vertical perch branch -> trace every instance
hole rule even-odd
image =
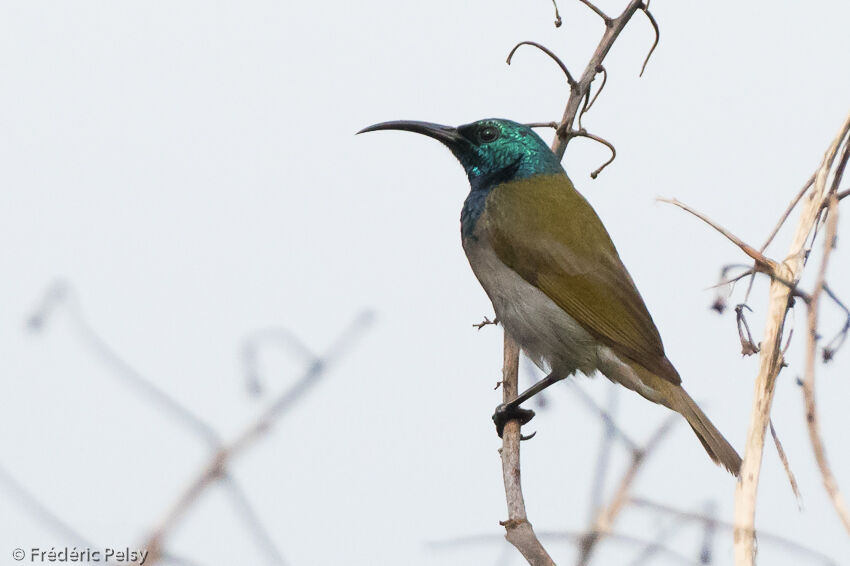
[[[506,528],[506,539],[517,548],[532,566],[554,566],[555,564],[536,536],[527,518],[521,484],[520,453],[520,421],[513,420],[506,423],[503,433],[503,443],[500,452],[509,520],[500,523]],[[519,346],[505,331],[504,339],[503,394],[503,402],[507,403],[514,400],[518,394],[518,370]]]
[[[813,188],[803,199],[803,206],[791,246],[786,259],[775,267],[769,293],[769,305],[766,325],[761,345],[759,372],[755,382],[751,417],[741,471],[735,494],[735,566],[753,566],[755,558],[755,539],[754,532],[756,498],[766,431],[768,425],[775,386],[776,378],[782,366],[781,342],[783,327],[793,291],[792,287],[799,281],[804,266],[806,243],[817,222],[828,196],[827,181],[838,150],[850,131],[850,116],[848,116],[839,133],[828,149],[816,174]]]

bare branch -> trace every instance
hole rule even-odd
[[[664,504],[643,498],[635,497],[630,499],[632,507],[644,508],[667,514],[686,520],[698,522],[731,531],[739,530],[733,523],[720,520],[708,514],[703,514],[686,511]],[[808,558],[815,559],[829,566],[837,566],[836,562],[828,556],[816,550],[800,544],[795,541],[782,536],[759,530],[757,534],[760,541],[764,543],[768,542],[806,556]]]
[[[522,490],[520,460],[521,425],[517,419],[506,422],[503,433],[503,443],[500,452],[508,513],[508,521],[499,521],[506,531],[505,538],[518,549],[532,566],[555,566],[553,561],[534,533],[532,526],[527,517]],[[504,331],[503,402],[508,404],[518,396],[518,370],[519,348],[517,343]]]
[[[781,368],[781,344],[784,324],[792,294],[788,286],[774,278],[770,287],[767,320],[761,343],[759,372],[754,385],[754,395],[745,451],[735,497],[735,566],[753,566],[755,558],[754,526],[757,491],[764,446],[764,441],[774,394],[776,378]],[[848,116],[835,139],[827,150],[815,176],[815,181],[809,195],[804,201],[787,258],[776,266],[775,275],[791,283],[798,282],[804,266],[805,256],[803,252],[809,235],[814,227],[822,210],[822,205],[828,195],[827,180],[839,148],[850,132],[850,116]]]
[[[229,464],[237,455],[265,433],[325,375],[327,371],[373,321],[373,314],[367,311],[359,314],[340,335],[323,357],[315,359],[300,378],[288,388],[251,424],[233,441],[219,449],[192,482],[184,491],[146,541],[142,547],[149,550],[148,564],[152,564],[162,558],[162,543],[166,536],[208,487],[223,477]]]
[[[100,359],[115,370],[115,374],[123,379],[145,398],[174,419],[193,432],[209,446],[215,449],[221,445],[220,437],[214,429],[184,405],[159,388],[120,356],[93,328],[83,313],[73,288],[65,281],[55,281],[49,288],[41,305],[29,319],[30,328],[36,330],[43,328],[49,315],[59,306],[63,306],[70,315],[79,336],[96,355]]]
[[[834,245],[837,230],[838,212],[838,201],[834,193],[829,200],[827,223],[827,232],[824,242],[823,256],[815,287],[811,294],[811,300],[808,306],[808,332],[805,376],[802,383],[806,409],[806,418],[810,439],[826,490],[845,528],[850,534],[850,510],[845,502],[828,462],[821,434],[815,398],[815,369],[818,333],[817,334],[819,300],[822,294],[827,268]]]
[[[640,450],[633,453],[631,464],[622,477],[618,486],[608,505],[598,513],[585,538],[580,545],[580,553],[577,564],[583,566],[587,565],[598,542],[604,538],[611,529],[614,521],[620,512],[629,500],[629,492],[640,469],[647,458],[661,442],[675,423],[678,415],[674,413],[666,418]]]

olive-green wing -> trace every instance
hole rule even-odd
[[[682,381],[666,357],[660,336],[644,303],[602,223],[588,202],[576,191],[565,175],[540,175],[496,186],[488,198],[482,219],[498,258],[544,293],[601,342],[656,374],[676,384]]]

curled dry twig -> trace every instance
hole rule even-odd
[[[748,356],[759,352],[759,347],[754,343],[750,329],[743,311],[745,309],[752,311],[746,304],[738,304],[735,308],[738,331],[742,347],[742,355]]]
[[[517,50],[523,45],[527,45],[535,47],[543,52],[556,62],[566,77],[567,81],[571,88],[576,88],[577,84],[574,78],[573,78],[566,65],[556,54],[546,47],[539,43],[532,41],[522,41],[515,45],[509,53],[506,59],[506,63],[510,65],[513,57]]]

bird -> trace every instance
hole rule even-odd
[[[559,159],[539,135],[526,125],[506,119],[490,118],[455,127],[420,121],[401,120],[377,123],[359,131],[399,130],[421,134],[439,141],[450,150],[468,175],[470,190],[461,210],[461,241],[471,268],[493,305],[497,320],[525,353],[547,376],[509,403],[498,406],[494,417],[500,437],[505,422],[516,417],[523,425],[535,414],[519,405],[547,387],[578,372],[591,376],[597,373],[684,417],[713,461],[737,476],[741,465],[740,456],[681,385],[681,377],[667,357],[658,330],[634,282],[623,263],[606,228],[588,201],[576,190]]]

